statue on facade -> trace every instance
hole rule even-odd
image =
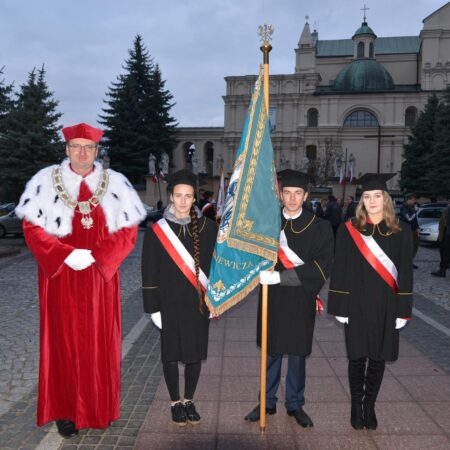
[[[194,152],[192,156],[191,162],[192,168],[192,173],[197,174],[198,174],[198,163],[199,165],[198,159],[195,152]]]
[[[283,153],[280,158],[280,170],[284,170],[289,168],[290,164],[290,162]]]
[[[148,162],[149,174],[150,175],[152,176],[155,175],[156,171],[156,158],[154,154],[152,153],[150,153]]]
[[[307,173],[309,168],[309,159],[305,153],[303,156],[301,163],[300,168],[302,172]]]
[[[340,174],[342,166],[343,161],[342,160],[342,156],[339,154],[337,154],[335,158],[335,176],[340,176]]]
[[[349,159],[348,163],[349,171],[352,175],[355,174],[355,164],[356,160],[354,155],[352,154],[354,153],[350,153]]]
[[[161,156],[160,167],[161,172],[165,175],[167,175],[169,172],[169,155],[165,152],[163,152]]]
[[[216,159],[216,166],[217,172],[220,172],[224,167],[224,159],[222,155],[223,154],[219,154],[219,155]]]

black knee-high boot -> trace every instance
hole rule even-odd
[[[363,410],[364,384],[366,367],[366,357],[353,360],[349,360],[348,369],[348,374],[350,389],[352,406],[351,407],[351,417],[350,421],[353,428],[356,429],[364,429]]]
[[[375,404],[381,385],[383,378],[385,367],[385,360],[378,361],[369,358],[366,376],[364,406],[364,424],[367,429],[375,430],[377,427],[377,418],[375,412]]]

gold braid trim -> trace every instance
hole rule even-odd
[[[322,275],[324,279],[325,282],[328,279],[325,276],[325,275],[322,269],[316,260],[313,260],[313,261],[319,269],[319,270]]]
[[[160,287],[158,286],[152,286],[148,287],[146,286],[142,286],[142,289],[155,289]]]
[[[293,220],[286,220],[286,222],[283,228],[283,231],[286,227],[288,222],[290,222],[290,226],[291,230],[294,234],[299,234],[303,232],[313,223],[316,218],[316,216],[314,215],[310,222],[303,228],[301,230],[297,231],[295,231],[292,224]]]
[[[346,291],[342,291],[331,289],[329,289],[329,292],[333,292],[341,294],[349,294],[351,293]]]
[[[406,293],[398,292],[397,295],[413,295],[413,292]]]

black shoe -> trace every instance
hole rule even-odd
[[[313,427],[313,423],[311,419],[306,413],[301,406],[296,410],[287,410],[287,414],[290,416],[295,417],[296,420],[298,424],[305,428],[308,428]]]
[[[418,266],[414,264],[413,265],[413,269],[418,269]]]
[[[353,428],[357,430],[360,430],[364,428],[363,409],[362,405],[363,404],[360,403],[356,404],[352,404],[351,409],[351,417],[350,421]]]
[[[55,420],[60,435],[65,438],[70,438],[78,434],[78,430],[75,428],[75,424],[72,421],[68,420]]]
[[[446,271],[441,269],[440,270],[433,272],[431,272],[432,275],[438,277],[446,277]]]
[[[185,426],[187,423],[187,417],[185,407],[180,401],[173,406],[171,406],[171,410],[172,418],[173,423],[178,426]]]
[[[187,420],[188,422],[194,425],[196,425],[200,423],[200,416],[196,410],[194,403],[192,401],[188,401],[184,404]]]
[[[367,429],[372,430],[376,430],[378,425],[377,421],[377,417],[376,417],[374,404],[367,404],[365,403],[363,408],[364,412],[364,425]]]
[[[260,405],[257,405],[251,412],[244,417],[244,420],[252,422],[256,422],[256,421],[260,420]],[[272,415],[276,413],[276,406],[272,408],[266,408],[265,410],[267,415]]]

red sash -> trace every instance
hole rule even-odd
[[[161,220],[153,224],[152,228],[156,235],[167,252],[174,262],[179,268],[193,286],[197,289],[197,279],[195,273],[195,268],[193,259],[176,235],[173,232],[165,219],[161,219]],[[209,280],[200,268],[199,280],[201,288],[204,294]]]
[[[380,247],[379,251],[383,252],[383,259],[387,260],[390,264],[380,261],[366,242],[365,237],[367,240],[371,238],[377,247],[378,246],[373,237],[366,236],[364,237],[355,229],[350,220],[345,224],[355,244],[365,259],[375,270],[380,276],[391,288],[397,295],[399,289],[396,278],[397,278],[396,269],[392,262],[384,253]]]

